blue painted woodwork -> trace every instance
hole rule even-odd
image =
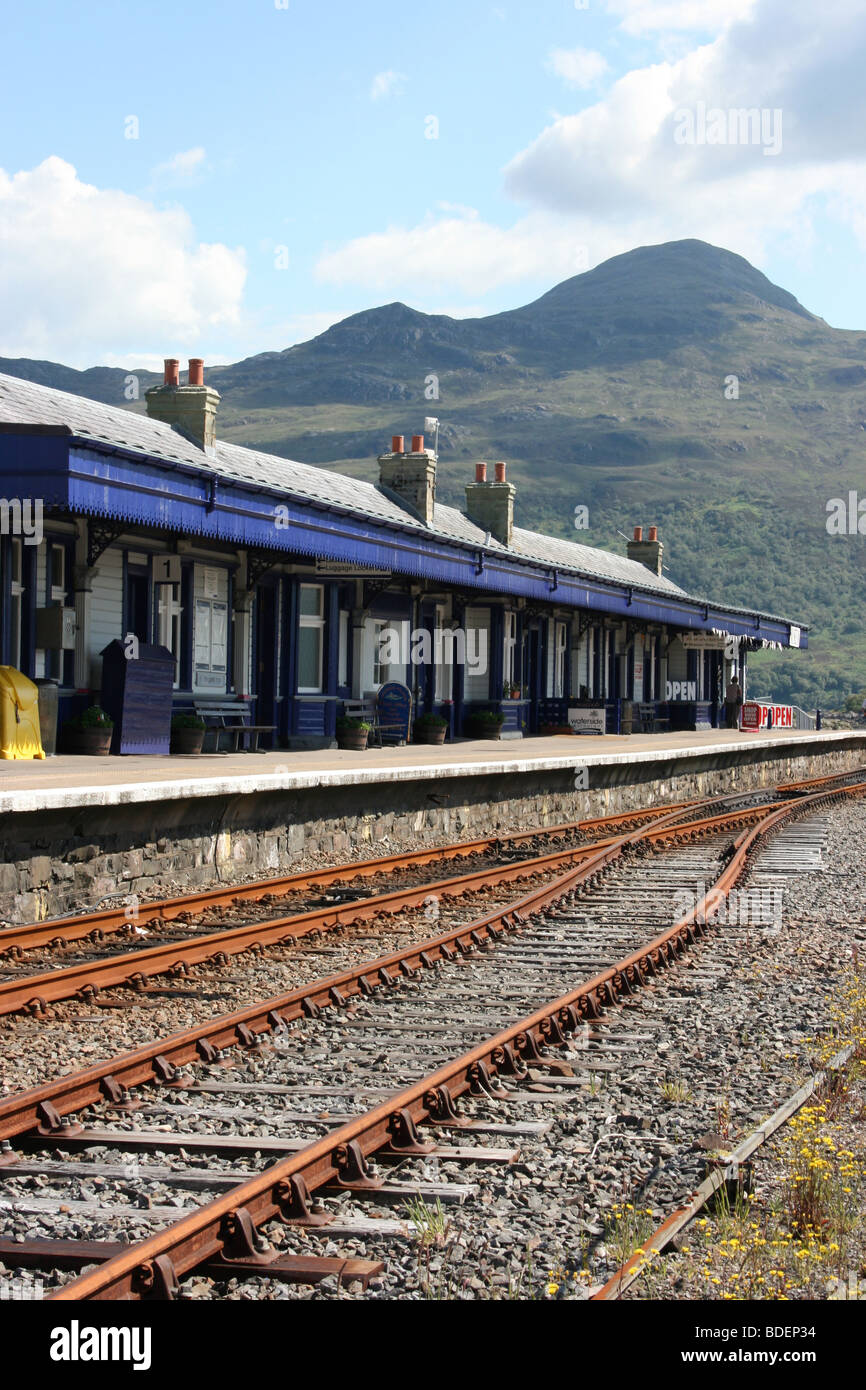
[[[0,435],[0,478],[16,479],[16,492],[24,475],[31,495],[43,497],[45,504],[80,513],[134,522],[229,543],[358,563],[454,586],[560,603],[631,618],[668,623],[688,631],[722,627],[734,635],[757,636],[789,645],[790,625],[780,619],[743,614],[672,595],[641,594],[624,585],[558,572],[553,590],[549,567],[484,550],[473,543],[443,540],[391,522],[378,522],[306,501],[287,500],[286,495],[218,477],[207,469],[149,459],[59,434]],[[276,506],[285,507],[289,524],[275,527]],[[808,640],[804,629],[800,645],[805,648]]]

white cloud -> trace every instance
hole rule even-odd
[[[555,49],[550,53],[547,64],[549,69],[571,86],[583,89],[593,86],[609,69],[609,65],[605,57],[597,51],[577,47],[572,49]]]
[[[187,182],[195,175],[201,172],[206,158],[206,153],[203,147],[199,146],[176,154],[169,160],[156,166],[152,171],[152,182],[180,183]]]
[[[866,188],[861,134],[866,117],[866,96],[859,78],[866,55],[866,14],[855,0],[839,0],[823,13],[821,26],[815,26],[813,6],[805,0],[755,0],[748,19],[732,25],[713,41],[695,48],[676,62],[662,62],[627,73],[599,102],[575,115],[558,118],[505,168],[507,192],[530,206],[563,216],[592,218],[597,226],[642,227],[660,237],[701,236],[718,244],[731,244],[745,254],[776,236],[802,236],[801,220],[811,218],[817,203],[836,193],[862,207]],[[683,111],[697,113],[702,103],[705,110],[763,110],[769,126],[782,132],[781,150],[771,158],[763,156],[763,143],[679,144],[674,137]],[[858,218],[850,207],[839,214],[856,227]]]
[[[731,249],[760,264],[776,246],[798,256],[814,242],[813,221],[819,215],[849,226],[866,246],[866,160],[861,139],[866,122],[866,91],[860,78],[866,61],[866,15],[859,0],[833,0],[816,26],[813,4],[803,0],[736,0],[731,4],[645,5],[634,0],[610,0],[626,24],[648,26],[650,11],[664,11],[666,25],[716,24],[721,32],[678,57],[632,70],[613,84],[602,99],[576,114],[558,117],[505,167],[505,189],[526,208],[510,227],[495,226],[473,211],[441,204],[413,225],[395,224],[326,252],[318,260],[317,277],[334,283],[449,302],[463,294],[472,302],[499,286],[540,278],[550,283],[636,245],[694,236]],[[700,102],[726,111],[757,108],[781,113],[782,149],[771,158],[756,144],[677,144],[678,112],[697,109]]]
[[[662,0],[607,0],[607,11],[621,18],[621,28],[631,35],[641,35],[651,32],[691,31],[717,33],[732,23],[748,17],[758,0]]]
[[[537,214],[526,217],[510,228],[501,228],[481,220],[473,209],[471,216],[437,215],[430,212],[415,226],[392,225],[382,232],[356,238],[340,248],[323,254],[316,265],[317,279],[340,285],[358,285],[373,291],[402,290],[411,295],[461,292],[477,296],[496,287],[540,276],[568,276],[588,267],[592,258],[574,223]]]
[[[239,325],[246,270],[244,249],[196,241],[189,216],[180,208],[162,211],[136,196],[83,183],[71,164],[53,155],[32,170],[10,175],[0,168],[0,355],[42,357],[87,367],[113,353],[139,363],[150,354],[207,351],[206,335]]]
[[[394,95],[401,95],[404,89],[407,79],[405,75],[393,70],[386,70],[375,75],[371,84],[370,97],[375,101]]]

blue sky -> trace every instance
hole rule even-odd
[[[866,20],[855,0],[822,4],[820,29],[806,0],[667,0],[541,0],[532,4],[445,0],[430,5],[265,0],[72,6],[45,0],[37,7],[6,7],[0,117],[0,355],[45,357],[75,365],[156,363],[165,354],[199,353],[224,362],[307,338],[348,313],[397,298],[430,312],[488,313],[529,301],[560,280],[635,245],[695,235],[740,252],[835,326],[866,329],[866,294],[860,273],[866,230],[863,70]],[[677,121],[704,110],[757,109],[767,112],[766,140],[678,143]],[[779,112],[779,149],[767,149],[773,112]]]

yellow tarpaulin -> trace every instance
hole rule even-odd
[[[41,741],[37,686],[14,667],[0,665],[0,759],[41,759],[45,757]]]

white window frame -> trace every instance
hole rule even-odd
[[[182,624],[181,620],[183,610],[179,595],[180,586],[171,584],[156,584],[157,630],[157,643],[170,651],[174,659],[173,676],[173,689],[178,689],[180,684],[180,661]],[[210,622],[211,652],[212,650],[213,613],[211,611]]]
[[[299,589],[299,630],[312,630],[318,632],[317,686],[303,686],[298,684],[297,689],[299,694],[323,694],[324,650],[325,608],[324,586],[316,584],[300,584]],[[305,614],[301,612],[301,596],[305,590],[317,591],[319,598],[319,612],[315,614]]]
[[[368,620],[367,627],[371,637],[370,661],[371,665],[370,689],[377,692],[388,679],[387,674],[389,667],[381,662],[381,632],[391,624],[388,619],[373,618]]]

